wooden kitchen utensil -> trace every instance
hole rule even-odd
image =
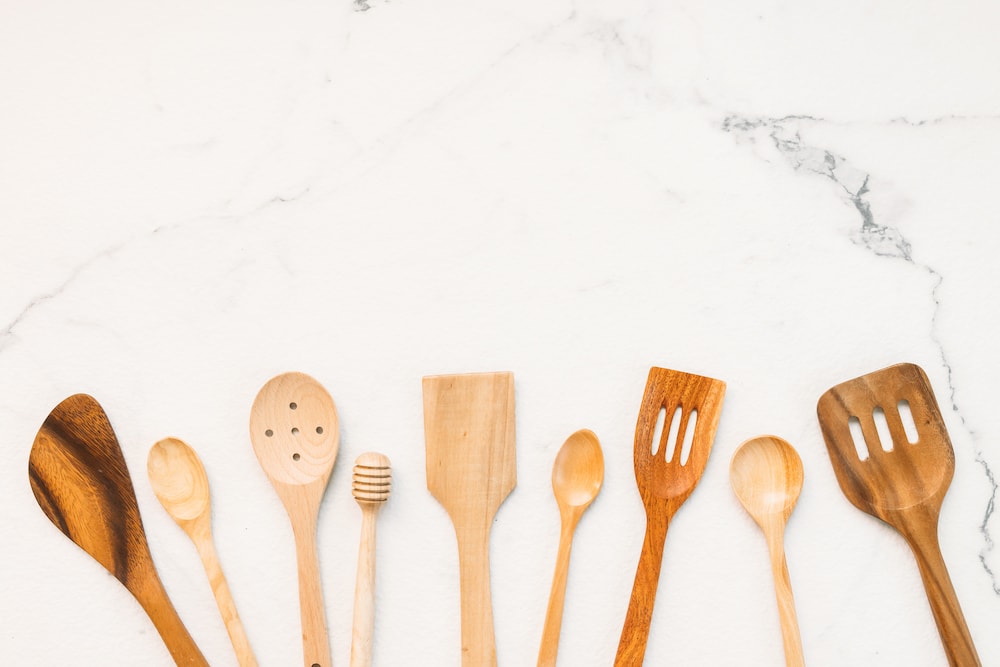
[[[730,466],[730,481],[735,494],[745,509],[764,532],[770,555],[787,667],[803,667],[804,659],[789,575],[785,556],[783,539],[785,527],[799,497],[803,483],[803,470],[801,460],[794,448],[784,440],[775,436],[766,435],[751,439],[741,444],[733,456]]]
[[[29,456],[29,481],[37,502],[52,523],[102,565],[131,592],[149,616],[178,666],[208,667],[207,663],[172,605],[156,571],[148,546],[132,484],[118,441],[104,411],[93,397],[78,393],[66,399],[53,409],[38,431]]]
[[[817,406],[818,417],[833,467],[843,493],[857,508],[888,523],[902,535],[913,551],[949,663],[954,667],[969,667],[981,664],[943,559],[938,540],[938,519],[941,505],[954,473],[954,452],[929,381],[921,368],[913,364],[899,364],[839,384],[822,395]],[[915,425],[915,438],[908,435],[900,413],[906,403]],[[865,442],[855,443],[851,430],[851,420],[856,420]],[[876,420],[883,421],[882,439]]]
[[[494,516],[500,505],[516,484],[514,392],[513,374],[508,372],[423,377],[423,390],[427,485],[431,493],[444,506],[453,522],[458,542],[460,574],[462,667],[495,667],[497,663],[490,588],[489,535]]]
[[[252,406],[250,418],[250,434],[253,447],[260,464],[286,509],[292,525],[297,554],[304,662],[305,667],[332,667],[316,542],[316,531],[319,509],[337,456],[339,445],[339,422],[334,402],[326,390],[310,376],[300,373],[286,373],[270,379],[260,390]]]
[[[226,628],[241,667],[256,667],[257,663],[239,616],[215,548],[212,535],[210,494],[207,476],[198,455],[183,441],[168,437],[156,443],[150,450],[147,461],[147,473],[155,494],[167,512],[192,540],[201,559]]]
[[[637,484],[647,515],[645,536],[615,661],[615,667],[638,667],[642,665],[647,643],[668,525],[672,517],[693,491],[703,472],[714,440],[725,391],[725,383],[711,378],[655,367],[650,370],[638,418],[634,444],[634,465]],[[654,440],[660,411],[664,412],[662,435]],[[690,443],[689,455],[684,459],[685,441]],[[676,430],[676,439],[669,437]],[[671,428],[678,419],[677,429]]]
[[[352,479],[352,494],[362,510],[362,528],[359,550],[354,607],[350,667],[370,667],[372,660],[372,650],[374,623],[376,520],[379,511],[388,498],[391,490],[391,465],[388,457],[380,453],[368,452],[356,458]]]
[[[597,435],[585,429],[574,432],[564,443],[557,454],[552,473],[552,485],[561,517],[561,528],[556,567],[549,598],[537,667],[555,667],[558,649],[571,549],[574,531],[581,516],[597,495],[603,483],[604,471],[603,453]]]

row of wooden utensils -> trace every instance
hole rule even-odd
[[[965,667],[981,665],[938,546],[937,515],[954,471],[954,452],[926,374],[914,364],[900,364],[839,384],[824,394],[818,404],[819,422],[839,484],[852,504],[896,527],[913,549],[950,665]],[[459,549],[462,667],[496,667],[496,658],[490,590],[489,535],[495,513],[516,484],[514,386],[512,373],[480,373],[424,377],[423,388],[427,487],[452,518]],[[29,459],[29,478],[36,500],[51,521],[125,585],[147,612],[178,665],[208,665],[169,600],[152,563],[130,476],[106,413],[92,397],[80,394],[67,398],[50,413],[37,434]],[[699,482],[711,451],[726,387],[720,380],[661,368],[650,369],[635,431],[634,458],[636,481],[647,516],[645,536],[615,660],[615,667],[637,667],[643,664],[668,524]],[[304,666],[332,667],[315,539],[317,516],[339,447],[338,415],[332,398],[316,380],[299,372],[271,378],[260,390],[251,409],[250,436],[257,458],[290,516],[296,544]],[[731,459],[730,479],[737,498],[763,530],[770,552],[787,666],[804,665],[783,543],[784,528],[801,491],[803,475],[800,457],[787,442],[774,436],[760,436],[744,442]],[[196,454],[185,443],[172,438],[160,441],[149,451],[148,476],[157,498],[193,541],[201,557],[241,667],[256,664],[212,544],[207,476]],[[603,484],[604,460],[599,440],[590,430],[580,430],[566,439],[553,464],[552,483],[563,526],[538,659],[538,666],[555,666],[574,527]],[[356,459],[351,490],[363,512],[351,650],[351,667],[370,666],[374,627],[375,517],[390,493],[390,462],[383,454],[367,453]]]

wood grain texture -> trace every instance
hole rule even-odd
[[[604,473],[603,453],[597,436],[589,430],[581,430],[572,434],[565,442],[557,455],[552,472],[552,486],[560,513],[561,525],[558,551],[537,663],[538,667],[555,667],[558,651],[573,535],[580,518],[596,497],[603,483]]]
[[[803,469],[801,460],[794,448],[780,437],[766,435],[753,438],[741,444],[733,456],[730,466],[730,479],[735,495],[764,533],[770,556],[787,667],[803,667],[804,659],[798,623],[784,549],[784,533],[786,524],[798,500],[803,483]]]
[[[29,479],[34,496],[45,514],[61,531],[94,558],[129,590],[147,613],[177,664],[183,667],[208,665],[171,603],[155,569],[140,516],[130,476],[118,442],[106,414],[97,401],[88,395],[78,394],[66,399],[53,409],[38,431],[29,458]]]
[[[358,559],[354,604],[350,667],[369,667],[372,663],[372,651],[374,634],[376,567],[376,521],[379,511],[388,499],[391,489],[391,464],[388,457],[380,453],[366,452],[356,459],[352,477],[352,494],[362,510],[362,525]]]
[[[843,493],[859,509],[888,523],[906,539],[916,558],[928,598],[950,665],[964,667],[981,665],[941,553],[938,538],[938,518],[942,502],[954,473],[954,452],[929,381],[922,369],[913,364],[899,364],[842,383],[827,391],[818,401],[817,414],[833,467]],[[916,442],[909,442],[899,409],[900,401],[907,401],[916,427]],[[849,426],[852,416],[860,423],[867,455],[864,459],[859,456]],[[891,442],[880,441],[874,415],[878,407],[884,412]]]
[[[211,525],[211,502],[207,475],[199,458],[192,448],[179,439],[167,438],[156,443],[150,450],[147,461],[147,473],[154,492],[163,507],[194,543],[207,575],[215,600],[241,667],[256,667],[257,663],[239,615],[215,548]]]
[[[462,651],[462,667],[495,667],[497,663],[490,587],[489,536],[493,519],[500,505],[516,484],[514,391],[512,372],[430,376],[423,379],[424,416],[427,484],[430,491],[447,511],[454,525],[459,549]]]
[[[328,667],[332,665],[316,541],[316,532],[319,510],[339,450],[339,421],[334,402],[327,391],[314,379],[302,373],[286,373],[270,379],[260,390],[251,409],[250,434],[256,456],[285,508],[291,523],[296,545],[304,667]]]
[[[634,462],[636,481],[647,514],[646,530],[630,600],[615,660],[615,667],[640,667],[644,659],[658,584],[666,533],[671,518],[692,493],[704,470],[714,440],[725,392],[725,383],[711,378],[655,367],[650,370],[637,422],[634,446]],[[681,461],[682,444],[695,412],[693,438],[686,463]],[[665,409],[666,420],[659,443],[653,443],[660,409]],[[671,423],[678,408],[681,412],[676,441],[670,441]]]

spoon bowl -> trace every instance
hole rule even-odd
[[[762,528],[765,522],[777,516],[782,517],[782,521],[787,520],[795,506],[800,495],[803,483],[803,469],[801,459],[793,447],[783,439],[773,436],[760,436],[747,441],[740,446],[731,460],[730,475],[733,490],[742,505]]]
[[[552,471],[552,484],[555,497],[560,508],[581,507],[585,508],[595,499],[602,485],[604,474],[604,462],[602,450],[598,438],[592,431],[585,429],[574,432],[564,443],[557,454]]]

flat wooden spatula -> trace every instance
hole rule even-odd
[[[448,512],[455,527],[459,551],[461,610],[462,667],[493,667],[497,665],[490,587],[489,548],[490,528],[498,508],[516,484],[514,391],[512,372],[432,376],[423,378],[423,389],[427,482],[429,490]]]
[[[147,613],[178,666],[209,667],[207,663],[173,607],[157,574],[147,543],[132,484],[119,444],[103,409],[90,395],[78,394],[66,399],[54,408],[37,433],[29,458],[29,477],[31,488],[40,507],[52,523],[102,565],[130,591]]]

